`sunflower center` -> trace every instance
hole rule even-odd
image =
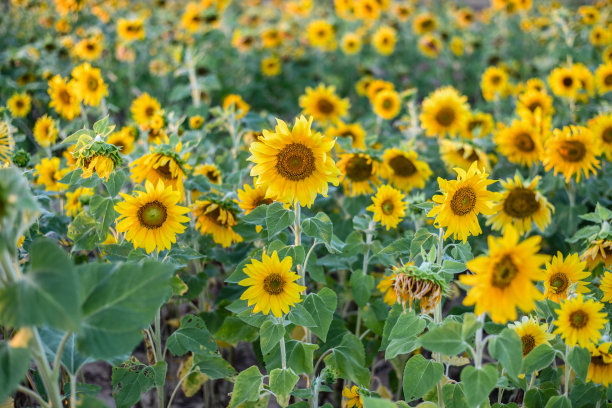
[[[89,51],[93,51],[95,48],[94,44],[90,43],[88,43],[87,42],[86,47]]]
[[[591,356],[591,364],[597,366],[604,366],[609,365],[605,363],[603,359],[603,356]]]
[[[408,177],[412,175],[417,172],[417,168],[411,160],[401,155],[399,155],[389,160],[389,165],[393,170],[395,174],[401,177]]]
[[[350,137],[353,141],[356,137],[352,131],[350,130],[344,130],[340,135],[340,136],[345,137]]]
[[[169,180],[174,178],[170,169],[169,163],[167,163],[162,166],[155,168],[155,170],[158,174],[158,175],[164,179]]]
[[[70,104],[71,100],[71,97],[70,93],[66,90],[61,90],[58,95],[60,100],[65,104]]]
[[[391,109],[394,105],[393,100],[389,98],[385,98],[382,103],[382,107],[386,110],[387,110]]]
[[[542,107],[541,103],[536,101],[537,102],[532,102],[532,103],[528,105],[528,109],[533,112],[539,107],[539,108],[543,108]]]
[[[262,195],[255,200],[255,205],[256,207],[263,204],[268,205],[272,204],[274,202],[273,200],[269,198],[265,198],[265,195]]]
[[[477,119],[475,120],[471,120],[468,124],[468,128],[470,131],[474,131],[477,128],[482,126],[483,122]]]
[[[265,278],[263,283],[264,285],[264,291],[270,295],[278,295],[282,293],[286,283],[282,275],[276,273],[272,273]]]
[[[567,77],[563,78],[562,82],[564,86],[569,88],[570,87],[572,86],[574,81],[573,80],[571,77]]]
[[[292,143],[283,148],[279,153],[277,157],[277,163],[276,168],[280,175],[287,179],[294,181],[302,180],[310,176],[315,171],[315,159],[312,150],[306,146],[300,143]]]
[[[150,202],[139,208],[137,215],[141,225],[149,229],[156,229],[161,227],[167,218],[167,213],[166,208],[163,204],[156,200],[151,202]]]
[[[98,88],[99,84],[96,78],[92,77],[90,77],[87,82],[88,89],[92,91],[96,91]]]
[[[606,128],[602,133],[602,139],[607,143],[612,143],[612,127],[608,128]]]
[[[496,263],[493,269],[492,278],[491,284],[495,287],[502,289],[506,288],[510,285],[512,281],[518,273],[518,269],[514,263],[511,256],[507,254],[503,256],[503,257],[500,261]]]
[[[611,86],[612,84],[612,75],[608,75],[604,78],[604,82],[606,86]]]
[[[319,99],[317,102],[317,109],[322,113],[326,115],[327,115],[331,114],[334,110],[334,105],[329,100],[325,99]]]
[[[530,134],[526,132],[521,132],[515,136],[514,142],[516,147],[523,152],[531,152],[534,150],[535,146],[534,142]]]
[[[154,107],[151,106],[147,106],[144,111],[146,116],[148,117],[152,117],[154,115],[155,111]]]
[[[581,142],[576,140],[567,140],[562,142],[561,146],[558,148],[558,152],[565,161],[572,162],[578,162],[582,160],[586,154],[586,149],[585,145]]]
[[[435,116],[436,121],[443,126],[450,126],[455,120],[455,110],[450,107],[444,107],[439,110]]]
[[[18,99],[15,104],[16,104],[17,108],[23,108],[24,106],[25,105],[23,100],[19,99]]]
[[[352,181],[359,182],[368,180],[372,174],[372,163],[367,158],[359,156],[355,156],[349,160],[346,166],[346,174]]]
[[[538,210],[540,206],[536,198],[536,193],[531,189],[519,187],[521,188],[516,188],[511,191],[503,204],[504,212],[513,217],[518,218],[524,218],[530,216]]]
[[[571,327],[573,328],[578,329],[585,327],[588,323],[589,317],[585,312],[581,310],[579,310],[572,312],[569,317]]]
[[[392,201],[390,200],[385,200],[381,205],[381,209],[384,214],[386,215],[390,215],[392,214],[394,209],[394,205]]]
[[[211,182],[216,183],[217,183],[219,179],[218,175],[215,171],[211,170],[206,173],[206,176]]]
[[[496,85],[500,83],[501,81],[501,77],[497,75],[493,76],[492,75],[491,80],[492,84]]]
[[[454,213],[461,216],[468,214],[472,211],[476,204],[476,195],[474,189],[471,187],[460,187],[454,194],[451,200],[451,208]]]
[[[556,294],[561,294],[565,293],[569,286],[570,282],[567,276],[563,273],[554,273],[549,279],[550,286],[552,291]]]
[[[521,337],[522,346],[522,350],[523,356],[525,356],[535,348],[535,338],[531,335],[528,334]]]

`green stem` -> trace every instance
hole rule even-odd
[[[483,341],[483,325],[480,326],[476,332],[475,337],[475,352],[476,354],[474,364],[477,369],[482,369],[482,360],[484,344]],[[484,314],[480,314],[477,318],[479,322],[484,323]]]
[[[281,337],[279,345],[280,345],[281,360],[282,368],[284,371],[287,367],[286,366],[286,353],[285,344],[284,333],[282,337]],[[279,318],[279,322],[284,329],[284,317]]]
[[[366,234],[366,251],[364,255],[362,267],[362,274],[367,276],[368,265],[369,263],[370,247],[372,243],[373,235],[375,231],[375,222],[372,220],[370,220]],[[358,306],[356,327],[355,334],[358,338],[360,335],[360,330],[362,315],[361,317],[362,312],[360,307]]]
[[[161,307],[157,313],[155,317],[154,338],[154,343],[153,345],[155,354],[156,362],[160,362],[165,360],[162,350],[161,320]],[[163,408],[165,405],[165,380],[164,384],[156,386],[158,398],[158,407]]]
[[[167,408],[171,408],[173,400],[177,392],[181,385],[193,371],[193,365],[192,367],[179,381],[175,387],[169,399],[168,403]]]
[[[444,251],[444,235],[443,230],[441,227],[439,230],[437,248],[437,255],[436,264],[442,266],[442,259]],[[441,302],[438,302],[435,307],[434,312],[434,323],[437,325],[442,322],[442,309]],[[442,396],[442,381],[439,381],[436,385],[437,397],[438,401],[438,405],[443,408],[444,404]],[[434,353],[436,362],[442,363],[442,357],[440,353]]]
[[[76,379],[76,375],[70,374],[69,373],[70,381],[70,408],[76,408],[77,406],[77,394]]]
[[[566,349],[564,359],[564,366],[565,364],[564,371],[564,396],[568,397],[570,385],[571,365],[569,364],[568,357],[570,350],[570,346],[566,344]]]
[[[298,200],[294,204],[294,216],[295,214],[294,223],[294,246],[296,247],[301,245],[301,207]],[[296,266],[299,276],[300,274],[300,281],[301,285],[306,286],[305,275],[305,271],[298,265]]]
[[[21,385],[17,386],[17,391],[27,395],[33,398],[40,404],[42,408],[49,408],[49,405],[42,398],[39,394],[32,390]]]

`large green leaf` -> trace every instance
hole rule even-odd
[[[404,369],[403,382],[403,390],[406,401],[412,401],[420,398],[424,395],[441,380],[444,374],[444,367],[442,364],[426,359],[421,354],[416,354],[407,362]]]
[[[369,384],[370,376],[370,372],[365,366],[365,353],[363,345],[359,339],[354,335],[348,332],[343,338],[339,346],[333,348],[333,352],[325,358],[325,364],[330,367],[336,370],[341,378],[344,378],[358,384],[365,386]]]
[[[97,225],[98,229],[98,234],[101,239],[105,238],[108,232],[109,227],[116,220],[116,213],[114,209],[115,203],[112,197],[105,197],[98,195],[94,195],[90,201],[90,209],[92,214],[98,221]]]
[[[278,344],[285,334],[285,330],[284,326],[280,324],[276,324],[269,320],[266,320],[262,325],[260,329],[260,340],[261,350],[263,354],[267,354],[269,352]]]
[[[251,367],[239,373],[236,379],[232,393],[232,396],[229,404],[229,408],[237,407],[241,404],[247,402],[254,402],[259,400],[260,396],[260,390],[263,384],[263,377],[256,365]]]
[[[322,240],[326,245],[330,245],[332,239],[333,231],[333,226],[331,221],[328,215],[323,212],[318,212],[315,217],[304,219],[301,224],[303,233],[308,236]]]
[[[317,324],[311,328],[312,332],[318,336],[321,340],[325,342],[327,338],[327,333],[333,318],[333,315],[337,305],[337,295],[330,289],[324,288],[318,293],[311,293],[304,300],[303,305],[310,314]]]
[[[165,379],[167,370],[167,362],[159,362],[152,366],[148,366],[141,363],[134,357],[133,357],[120,366],[113,368],[112,377],[113,393],[117,408],[126,408],[130,407],[139,401],[142,393],[146,392],[155,386],[161,386],[165,383]]]
[[[420,344],[427,349],[433,352],[441,353],[449,356],[456,355],[464,351],[467,346],[462,337],[462,326],[459,322],[447,320],[442,325],[430,330],[419,338]]]
[[[572,408],[572,404],[569,398],[568,398],[564,396],[552,396],[548,401],[545,407],[546,408]]]
[[[291,369],[275,369],[270,372],[270,389],[275,393],[278,404],[285,408],[288,404],[291,392],[299,379],[299,376],[294,373]]]
[[[0,342],[0,401],[4,401],[14,390],[23,379],[29,367],[30,361],[30,352],[28,348],[22,348],[12,347],[6,342]]]
[[[463,389],[462,384],[447,383],[443,386],[442,391],[442,398],[444,403],[447,408],[469,408]]]
[[[179,356],[186,354],[188,352],[192,352],[196,354],[206,354],[210,355],[217,352],[218,346],[203,320],[196,316],[190,315],[186,315],[181,320],[180,328],[173,333],[167,340],[166,344],[168,348],[174,355]]]
[[[375,280],[373,276],[365,274],[360,270],[357,270],[351,273],[350,282],[351,292],[355,301],[359,307],[365,306],[368,302],[370,298],[375,284]]]
[[[282,203],[276,202],[267,206],[266,217],[266,228],[268,232],[268,239],[270,239],[283,230],[293,224],[295,219],[295,215],[292,211],[285,209]]]
[[[591,354],[587,349],[576,346],[577,347],[573,347],[569,353],[568,358],[569,363],[575,372],[578,379],[585,381],[587,376],[589,367],[591,360]]]
[[[413,312],[401,314],[390,333],[389,338],[390,341],[385,354],[385,359],[389,360],[400,354],[405,354],[411,352],[418,347],[418,341],[417,337],[421,334],[426,325],[426,321],[417,316]]]
[[[528,353],[523,360],[522,367],[522,372],[528,374],[542,369],[550,365],[555,357],[555,351],[549,345],[544,343],[536,347]]]
[[[69,373],[76,374],[83,365],[94,360],[78,352],[76,348],[76,335],[71,334],[65,344],[61,359],[61,363]],[[47,357],[50,361],[54,361],[58,347],[65,333],[60,331],[45,327],[38,329]]]
[[[495,387],[498,377],[498,372],[495,366],[491,365],[487,365],[480,369],[470,366],[466,366],[461,372],[460,377],[466,391],[465,396],[468,403],[471,407],[477,407],[486,400],[491,392]]]
[[[501,363],[502,366],[511,377],[515,379],[520,373],[522,362],[522,343],[519,335],[514,330],[506,328],[499,335],[491,337],[488,348],[490,354]]]
[[[198,368],[200,372],[207,375],[211,379],[218,379],[228,377],[236,373],[235,371],[229,362],[222,358],[220,354],[211,355],[197,354],[194,357],[193,364]]]

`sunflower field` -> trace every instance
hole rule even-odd
[[[508,0],[7,0],[0,2],[0,407],[60,408],[197,407],[386,408],[612,408],[612,1]]]

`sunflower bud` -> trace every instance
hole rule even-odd
[[[14,153],[11,158],[12,162],[17,166],[21,168],[23,168],[27,167],[30,161],[30,154],[24,150],[20,149]]]

